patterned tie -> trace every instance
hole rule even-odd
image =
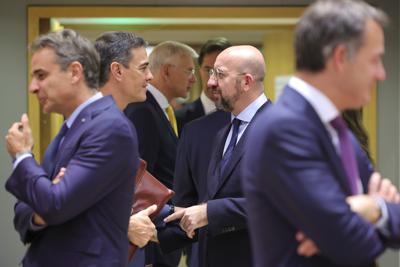
[[[52,177],[54,172],[56,155],[57,155],[58,149],[62,142],[64,137],[69,129],[66,123],[64,122],[60,130],[57,135],[50,144],[46,150],[44,158],[43,163],[42,165],[49,175],[49,178],[51,179],[54,177]]]
[[[171,105],[169,105],[165,110],[167,114],[169,121],[176,135],[177,136],[178,136],[178,132],[176,118],[174,112],[174,111]]]
[[[358,168],[357,166],[356,159],[353,147],[350,139],[350,135],[346,124],[342,117],[340,115],[330,122],[333,128],[337,131],[339,139],[340,147],[340,151],[342,163],[347,174],[352,194],[354,195],[358,193],[357,186],[357,181],[359,178]]]
[[[221,177],[224,171],[236,145],[238,136],[239,128],[241,121],[240,119],[234,118],[231,125],[232,131],[232,135],[228,146],[221,160],[220,165],[220,177]]]

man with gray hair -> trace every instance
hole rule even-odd
[[[169,103],[175,98],[186,96],[196,80],[194,73],[195,67],[194,60],[197,56],[196,52],[188,46],[179,42],[167,41],[156,46],[153,50],[149,57],[149,66],[153,76],[148,87],[146,102],[140,103],[132,103],[126,108],[125,112],[128,117],[134,124],[138,132],[140,156],[147,162],[148,171],[169,188],[172,188],[177,145],[178,139],[176,121],[173,110]],[[177,266],[181,255],[180,250],[167,254],[162,254],[157,243],[149,243],[146,248],[146,263],[155,266]]]
[[[31,65],[32,79],[29,89],[31,93],[36,94],[44,112],[54,112],[64,116],[65,121],[59,133],[47,148],[42,165],[38,164],[32,155],[33,139],[27,115],[23,115],[20,122],[14,123],[6,136],[8,153],[14,158],[14,169],[6,184],[6,189],[18,199],[15,209],[14,224],[24,243],[30,245],[23,261],[23,266],[125,266],[127,262],[128,239],[127,235],[134,184],[133,178],[138,166],[138,145],[135,129],[118,108],[111,96],[104,97],[98,91],[99,56],[92,44],[72,30],[64,30],[41,36],[33,42],[31,48],[33,53]]]
[[[370,100],[371,92],[378,82],[385,79],[385,72],[382,61],[384,50],[384,38],[383,27],[388,19],[385,14],[364,2],[355,0],[327,0],[316,2],[307,10],[298,23],[295,34],[296,74],[290,80],[276,104],[258,117],[249,133],[249,146],[253,148],[243,156],[248,167],[245,174],[246,180],[245,187],[254,260],[257,267],[270,266],[282,267],[303,266],[319,266],[323,267],[338,266],[374,266],[375,259],[389,246],[398,246],[400,234],[399,198],[396,188],[386,179],[382,179],[379,173],[373,173],[372,166],[342,119],[341,114],[344,110],[361,108]],[[309,248],[316,245],[318,251]]]

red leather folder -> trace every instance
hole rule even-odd
[[[157,204],[157,210],[149,216],[153,218],[156,216],[171,197],[173,196],[174,192],[165,186],[146,170],[147,163],[144,160],[140,159],[140,164],[135,176],[135,187],[133,199],[133,203],[132,207],[131,214],[133,214],[145,209],[153,204]],[[136,251],[137,246],[131,243],[130,243],[128,251],[128,262],[132,259]]]

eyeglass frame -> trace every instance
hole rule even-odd
[[[210,78],[211,78],[215,77],[217,80],[221,80],[228,76],[228,73],[224,73],[224,72],[218,69],[212,68],[210,70],[209,68],[208,74]],[[236,75],[239,76],[248,74],[246,73],[237,73]]]

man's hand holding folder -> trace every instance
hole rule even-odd
[[[166,187],[146,170],[146,163],[144,160],[140,160],[140,164],[135,177],[135,188],[132,209],[132,215],[130,221],[128,236],[131,243],[128,252],[128,259],[131,260],[138,246],[142,247],[146,245],[148,241],[156,236],[156,230],[154,225],[150,220],[157,216],[169,199],[173,196],[174,192]],[[138,224],[140,226],[134,226],[134,224]],[[141,230],[138,229],[142,226]],[[152,231],[153,235],[150,235]]]

